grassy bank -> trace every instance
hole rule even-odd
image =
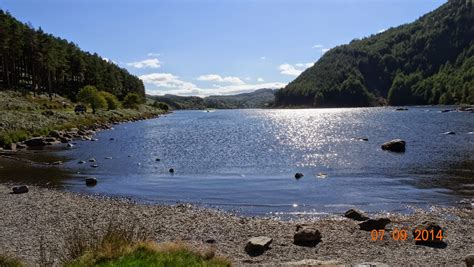
[[[75,104],[69,100],[60,96],[56,96],[51,100],[45,95],[34,96],[30,94],[23,95],[17,92],[9,91],[0,91],[0,147],[10,144],[23,141],[30,137],[37,136],[46,135],[53,130],[68,130],[72,128],[77,128],[81,126],[87,127],[99,123],[113,123],[139,119],[151,118],[164,113],[164,111],[149,105],[140,105],[135,109],[98,110],[94,115],[90,109],[87,113],[76,114],[74,111]]]

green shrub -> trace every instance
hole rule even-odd
[[[114,110],[120,108],[121,104],[115,95],[112,94],[108,92],[102,91],[100,91],[99,94],[106,100],[107,104],[108,110]]]
[[[88,85],[87,85],[78,92],[76,99],[80,102],[90,105],[93,111],[93,113],[95,113],[97,109],[105,109],[108,107],[106,99],[102,96],[94,86]]]
[[[24,141],[28,138],[28,134],[25,131],[19,130],[15,131],[12,131],[0,132],[0,147],[13,143]]]
[[[153,106],[162,110],[167,111],[170,109],[169,105],[163,102],[155,101],[153,105]]]
[[[135,109],[138,108],[139,104],[143,103],[143,100],[141,96],[136,93],[128,93],[124,99],[123,103],[124,107],[129,108]]]
[[[20,267],[24,266],[21,262],[13,258],[6,256],[0,255],[0,266],[3,267]]]

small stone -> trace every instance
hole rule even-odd
[[[89,162],[96,162],[96,159],[95,158],[91,158],[90,160],[89,158]]]
[[[381,218],[377,219],[369,219],[361,223],[359,223],[360,229],[363,230],[368,231],[385,229],[385,226],[391,222],[391,220],[387,218]]]
[[[294,177],[296,178],[294,179],[299,179],[303,177],[305,175],[302,173],[298,173],[300,172],[296,173]]]
[[[466,256],[464,260],[464,263],[465,261],[467,267],[473,267],[474,265],[474,254],[470,254]]]
[[[205,243],[211,244],[215,244],[216,242],[216,240],[214,239],[209,239],[205,240]]]
[[[61,161],[57,161],[50,164],[54,165],[61,165],[64,163]]]
[[[96,164],[92,164],[91,167],[94,168],[98,168],[98,165]]]
[[[92,177],[88,178],[86,178],[85,181],[86,185],[89,186],[95,186],[97,183],[97,179]]]
[[[455,132],[451,131],[447,131],[449,132],[444,132],[443,135],[455,135]]]
[[[399,139],[395,139],[390,141],[389,141],[381,145],[382,150],[386,150],[394,152],[405,152],[406,141]]]
[[[74,145],[70,143],[69,144],[68,142],[67,147],[70,148],[74,147]]]
[[[349,210],[345,212],[344,216],[347,218],[349,218],[358,221],[364,221],[370,219],[364,213],[358,210],[354,209],[349,209]]]
[[[170,168],[169,171],[170,173],[174,173],[174,169],[172,168]]]
[[[376,262],[363,262],[365,263],[362,263],[358,264],[352,266],[354,267],[388,267],[390,266],[384,263]]]
[[[29,192],[29,188],[25,185],[21,186],[13,187],[12,190],[14,194],[20,194],[27,193]]]
[[[81,160],[82,161],[78,161],[78,164],[82,164],[87,163],[85,161]]]
[[[105,157],[105,159],[109,159],[108,160],[112,159],[112,157]]]
[[[159,162],[160,160],[160,158],[157,158],[156,161]]]
[[[294,244],[302,246],[314,246],[321,241],[322,236],[319,230],[316,229],[310,226],[304,225],[297,225],[296,231],[294,235]]]
[[[114,137],[108,139],[111,141],[116,140],[113,138]]]
[[[245,251],[250,255],[253,256],[257,256],[262,254],[267,250],[268,250],[271,243],[272,243],[273,239],[265,236],[260,236],[258,237],[253,237],[249,239],[245,247]]]

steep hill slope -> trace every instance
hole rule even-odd
[[[308,106],[323,107],[346,106],[367,106],[388,103],[393,105],[474,103],[474,14],[473,1],[451,0],[434,11],[427,14],[415,21],[360,40],[354,40],[350,44],[339,46],[329,51],[317,62],[284,88],[276,93],[276,106]]]

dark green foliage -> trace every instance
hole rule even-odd
[[[124,99],[123,104],[125,108],[131,108],[135,109],[138,108],[138,105],[144,102],[144,99],[139,95],[135,93],[128,93]]]
[[[170,109],[169,105],[163,102],[155,101],[153,105],[153,106],[162,110],[167,111]]]
[[[155,96],[148,96],[156,101],[165,103],[174,109],[205,109],[210,108],[223,109],[246,108],[262,108],[271,106],[273,104],[275,96],[273,89],[260,89],[253,92],[233,95],[219,96],[210,96],[202,98],[193,96],[191,97],[186,97],[173,95]]]
[[[103,59],[99,55],[81,51],[77,45],[66,40],[44,33],[40,28],[36,30],[30,25],[24,24],[18,21],[7,12],[0,10],[0,89],[15,90],[24,92],[47,93],[52,97],[54,93],[74,99],[80,89],[86,85],[92,85],[102,91],[107,91],[121,98],[131,91],[144,97],[145,92],[142,81],[116,65]]]
[[[79,102],[90,105],[93,111],[93,113],[95,113],[97,109],[106,109],[108,106],[106,99],[102,96],[94,86],[88,85],[86,86],[80,90],[76,98]]]
[[[283,89],[277,92],[275,101],[277,106],[361,106],[377,104],[374,99],[386,98],[392,105],[474,103],[474,10],[472,1],[451,0],[439,8],[415,21],[360,40],[354,40],[350,44],[337,47],[329,51],[312,67],[308,69]]]

